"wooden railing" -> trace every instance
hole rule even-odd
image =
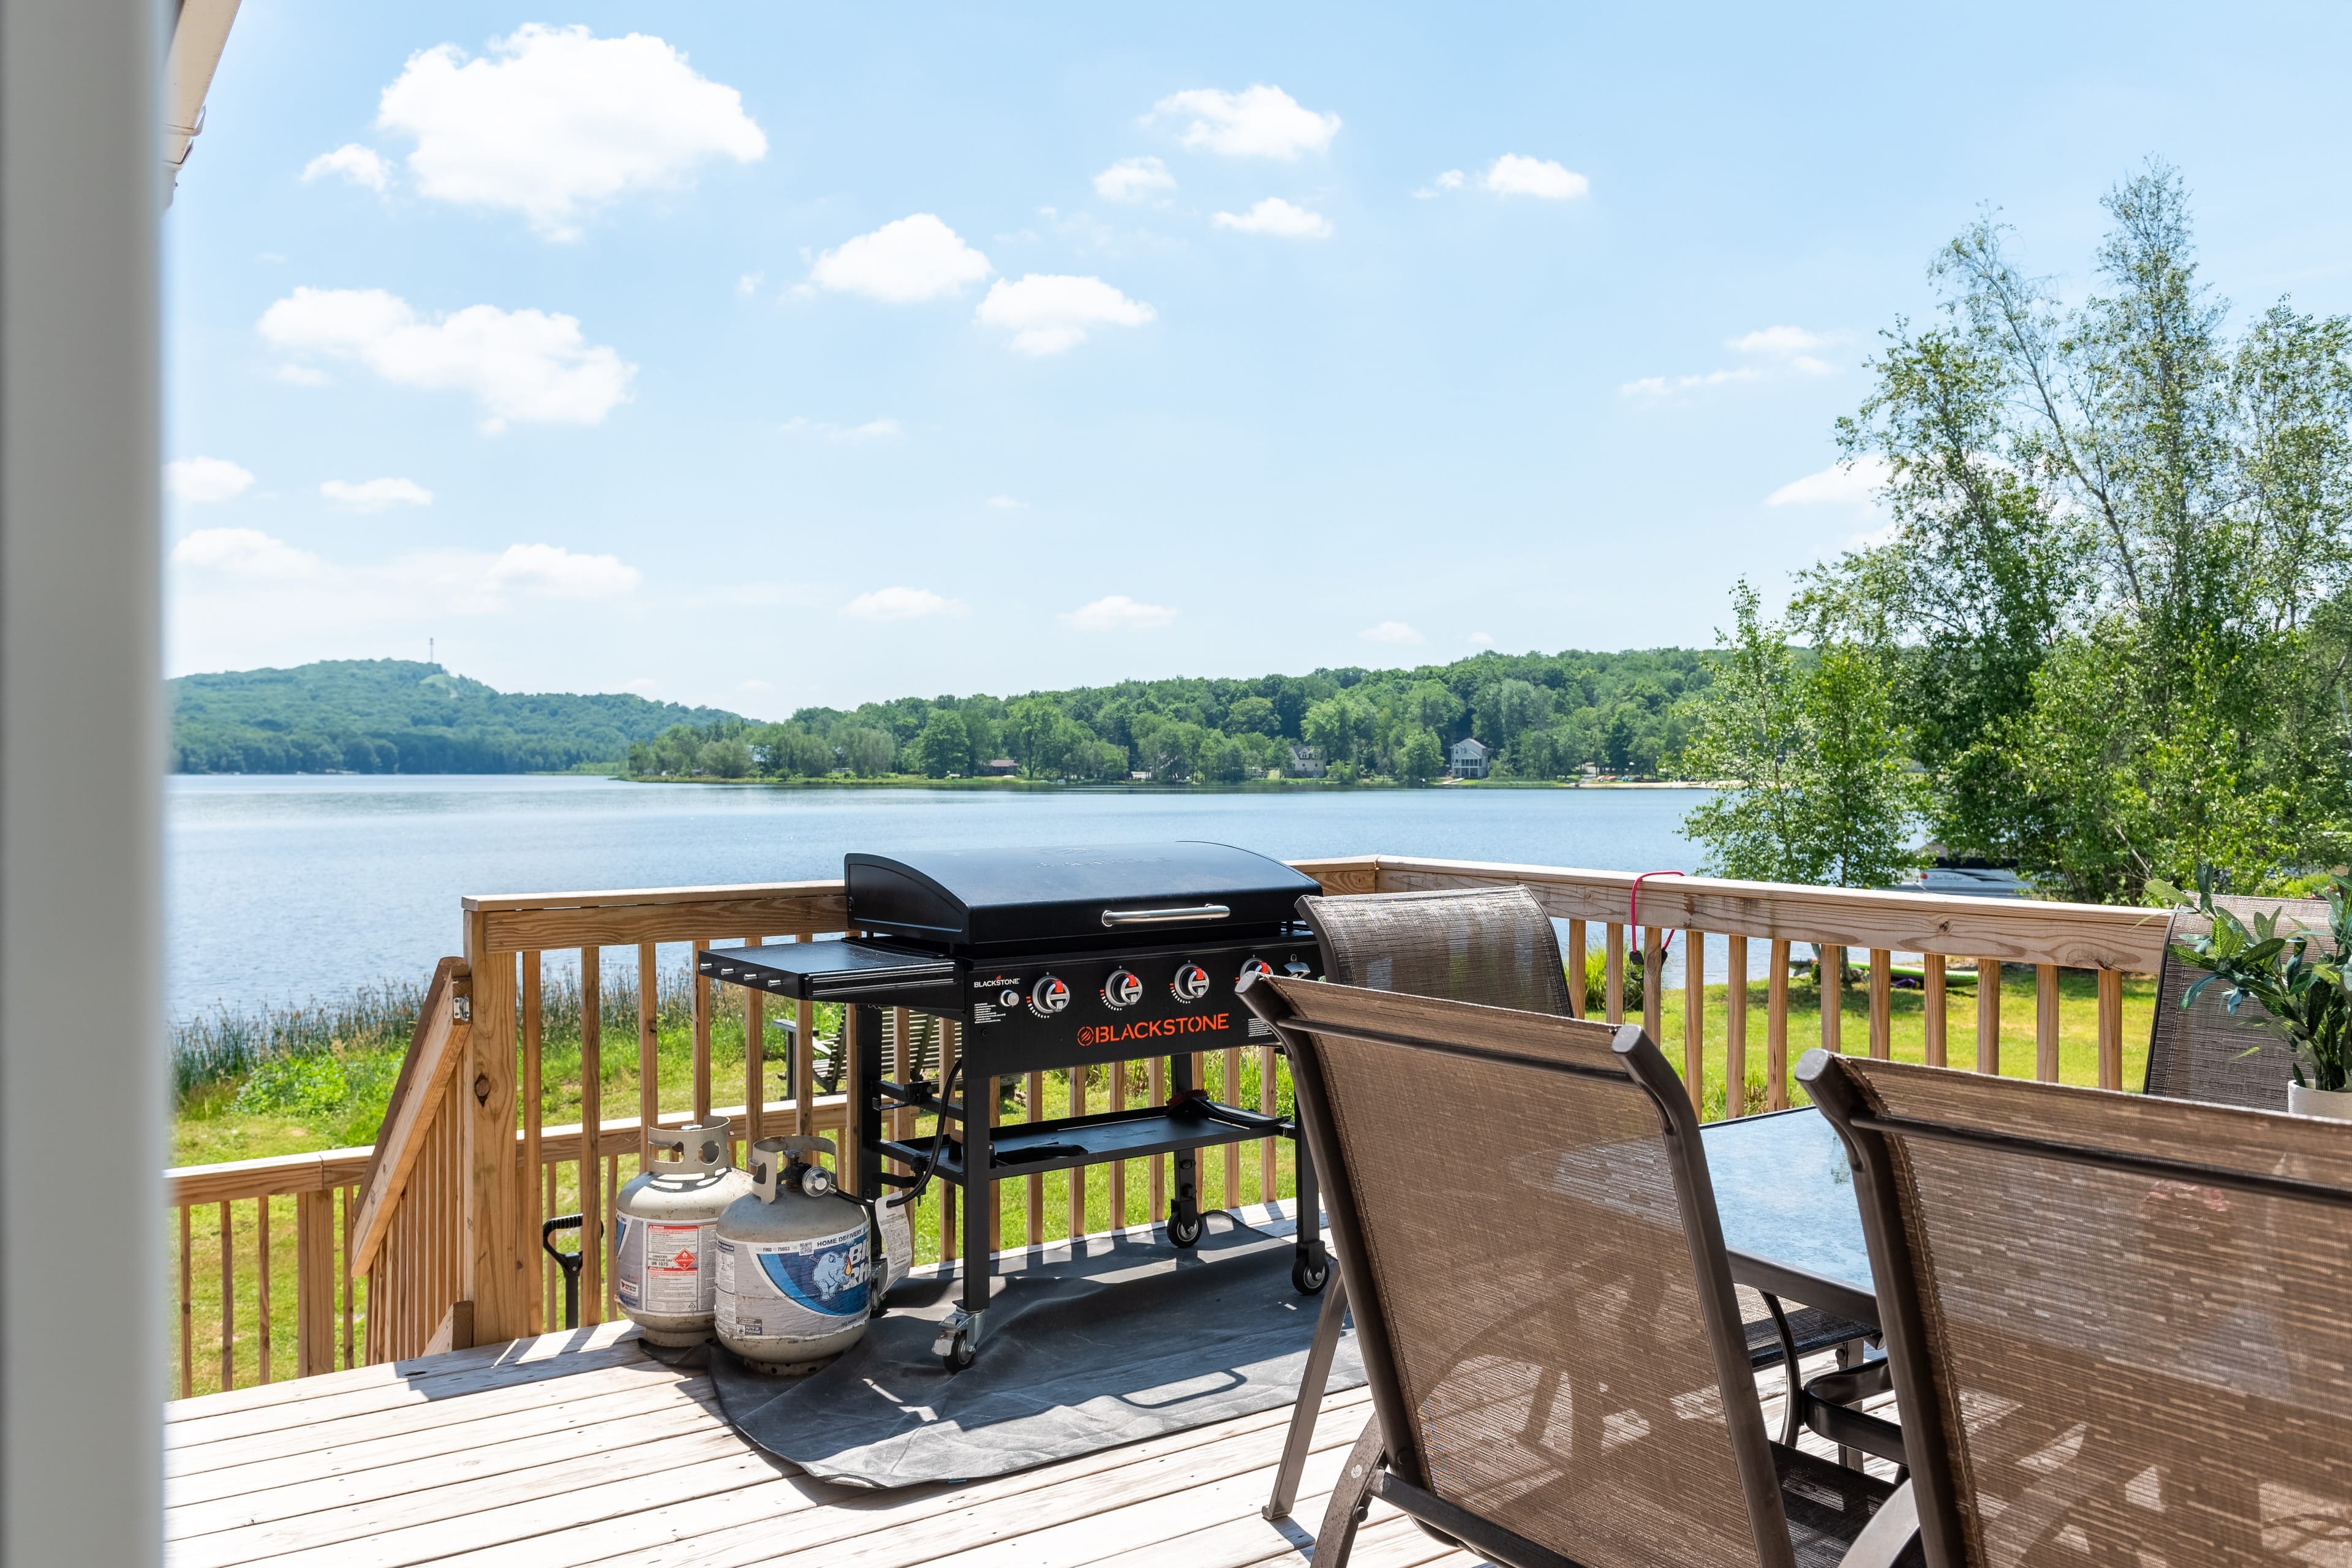
[[[375,1148],[171,1173],[183,1223],[201,1205],[258,1202],[291,1194],[304,1237],[296,1373],[332,1367],[337,1301],[347,1363],[356,1300],[360,1358],[374,1362],[560,1327],[559,1272],[540,1248],[541,1220],[574,1209],[583,1214],[582,1322],[614,1315],[602,1223],[646,1124],[726,1117],[737,1140],[786,1131],[854,1136],[855,1106],[815,1091],[813,1049],[794,1049],[788,1096],[766,1093],[768,1031],[760,995],[744,994],[744,1092],[740,1105],[713,1106],[712,989],[693,985],[690,1105],[661,1106],[656,1010],[660,945],[809,940],[843,931],[847,910],[839,882],[467,898],[463,903],[465,955],[441,963]],[[2083,1081],[2120,1088],[2126,1078],[2124,976],[2157,968],[2167,924],[2162,911],[1649,876],[1632,874],[1391,857],[1298,861],[1331,894],[1523,884],[1564,922],[1570,974],[1581,977],[1591,948],[1604,953],[1601,1015],[1622,1019],[1634,950],[1643,954],[1641,1021],[1684,1069],[1702,1114],[1738,1115],[1788,1105],[1792,1052],[1847,1046],[1845,1006],[1821,1006],[1817,1039],[1791,1038],[1791,969],[1800,944],[1820,954],[1822,996],[1843,999],[1845,950],[1869,953],[1856,1045],[1883,1057],[1916,1013],[1923,1060],[1993,1071],[2025,1068],[2015,1053],[2003,1061],[2000,965],[2032,968],[2032,1076],[2061,1078],[2061,972],[2091,972],[2095,1041]],[[584,998],[600,998],[601,965],[607,947],[635,948],[638,1102],[632,1114],[608,1118],[602,1101],[602,1007],[581,1008],[581,1122],[541,1125],[542,976],[550,953],[572,953]],[[1117,1163],[1065,1177],[1010,1176],[993,1194],[992,1236],[1006,1232],[1006,1185],[1017,1183],[1020,1234],[1033,1241],[1084,1233],[1097,1198],[1113,1224],[1166,1209],[1166,1162],[1149,1161],[1140,1173]],[[1207,1196],[1232,1204],[1285,1194],[1288,1153],[1269,1139],[1203,1163]],[[843,1052],[882,1051],[889,1076],[904,1076],[918,1047],[942,1071],[959,1045],[952,1025],[929,1035],[898,1011],[873,1042],[845,1027]],[[1254,1066],[1257,1105],[1276,1110],[1284,1071],[1270,1047],[1196,1057],[1194,1079],[1240,1099]],[[1164,1061],[1113,1065],[1101,1083],[1110,1109],[1164,1093]],[[940,1184],[915,1214],[915,1227],[943,1258],[954,1256],[956,1188]],[[1087,1074],[1031,1074],[1022,1086],[1027,1116],[1042,1115],[1050,1086],[1074,1114],[1089,1109]],[[222,1246],[224,1387],[231,1363],[233,1268]],[[1678,1005],[1657,983],[1670,939],[1685,960]],[[1895,957],[1914,953],[1918,1005],[1895,1000]],[[187,1391],[193,1342],[183,1247],[182,1390]],[[814,1042],[814,1009],[793,1004],[793,1039]],[[1749,1028],[1760,989],[1761,1073]],[[1954,1051],[1953,1034],[1973,1026],[1975,1052]],[[913,1112],[898,1110],[893,1135],[912,1136]],[[1707,985],[1708,955],[1726,959],[1725,976]],[[345,1278],[310,1274],[314,1254]],[[343,1193],[341,1231],[332,1229],[336,1191]],[[1049,1205],[1047,1183],[1066,1187],[1065,1202]]]

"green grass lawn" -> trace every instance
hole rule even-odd
[[[196,1164],[371,1142],[406,1042],[379,1037],[343,1043],[318,1056],[269,1063],[245,1079],[204,1086],[183,1103],[173,1127],[172,1163]],[[1015,1178],[999,1185],[1003,1247],[1028,1245],[1028,1191],[1034,1183],[1042,1192],[1043,1240],[1066,1236],[1070,1180],[1084,1180],[1088,1231],[1151,1221],[1148,1162],[1127,1163],[1123,1215],[1110,1213],[1108,1167]],[[191,1212],[194,1391],[215,1391],[220,1384],[219,1209],[204,1205]],[[257,1204],[234,1205],[236,1384],[259,1377]],[[270,1226],[273,1378],[293,1375],[295,1302],[293,1200],[273,1201]],[[2063,972],[2060,982],[2061,1080],[2096,1084],[2095,983],[2089,973]],[[551,1015],[542,1052],[543,1125],[579,1120],[581,1062],[575,1015]],[[661,1107],[678,1111],[694,1103],[691,1015],[665,995],[656,1062]],[[2035,1065],[2035,981],[2030,967],[2003,973],[2001,1073],[2031,1078]],[[740,1003],[722,995],[714,1012],[710,1070],[713,1104],[742,1102],[746,1037]],[[629,1115],[637,1103],[638,1066],[633,1017],[607,1020],[600,1076],[605,1115]],[[1229,1186],[1224,1150],[1200,1155],[1199,1176],[1205,1208],[1234,1206],[1265,1199],[1258,1144],[1240,1147],[1238,1181]],[[2124,1085],[2136,1089],[2143,1078],[2155,985],[2143,976],[2124,981]],[[1705,1107],[1709,1120],[1723,1114],[1726,986],[1706,989]],[[1972,1068],[1976,1058],[1975,976],[1956,973],[1947,1000],[1949,1065]],[[1790,1066],[1822,1038],[1818,987],[1798,977],[1790,985],[1789,1052]],[[1891,998],[1892,1055],[1915,1062],[1924,1054],[1923,994],[1897,989]],[[1748,986],[1747,1070],[1748,1108],[1765,1105],[1765,985]],[[1067,1113],[1068,1074],[1045,1074],[1040,1105],[1025,1105],[1025,1080],[1011,1081],[1001,1119],[1008,1122]],[[1861,1055],[1868,1046],[1868,991],[1854,973],[1839,1007],[1844,1049]],[[1222,1054],[1207,1056],[1208,1087],[1215,1097],[1255,1108],[1259,1095],[1257,1054],[1242,1052],[1237,1098],[1223,1081]],[[165,1330],[173,1354],[172,1389],[179,1389],[178,1218],[168,1216],[170,1255]],[[938,1258],[941,1186],[934,1184],[914,1214],[918,1261]],[[1677,987],[1664,994],[1660,1047],[1677,1068],[1683,1060],[1683,994]],[[554,1213],[577,1208],[576,1166],[559,1167]],[[1278,1140],[1273,1196],[1292,1193],[1291,1147]],[[1108,1068],[1093,1068],[1087,1108],[1108,1109]],[[767,1062],[771,1100],[789,1092],[780,1053]],[[1129,1104],[1142,1100],[1143,1063],[1130,1064]],[[1286,1073],[1276,1083],[1286,1111],[1289,1106]],[[635,1162],[621,1160],[622,1179],[635,1173]]]

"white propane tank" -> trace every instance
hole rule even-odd
[[[749,1154],[754,1191],[732,1202],[719,1218],[715,1239],[716,1325],[719,1340],[757,1371],[785,1375],[812,1370],[851,1347],[862,1337],[877,1300],[866,1213],[861,1205],[838,1194],[832,1173],[814,1163],[816,1155],[835,1151],[832,1141],[803,1136],[761,1139]]]
[[[719,1215],[751,1189],[750,1177],[730,1166],[728,1121],[721,1120],[674,1129],[645,1128],[648,1166],[616,1194],[612,1242],[614,1287],[620,1306],[651,1344],[688,1348],[708,1340],[713,1328],[714,1277],[709,1264]],[[655,1158],[655,1151],[672,1151],[675,1160]]]

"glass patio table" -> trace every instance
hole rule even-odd
[[[1879,1321],[1873,1279],[1851,1167],[1837,1132],[1818,1110],[1808,1107],[1714,1122],[1702,1127],[1702,1138],[1734,1282],[1874,1326]]]

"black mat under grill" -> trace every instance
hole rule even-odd
[[[708,1357],[724,1412],[760,1447],[823,1479],[872,1489],[982,1479],[1293,1404],[1320,1301],[1291,1287],[1292,1242],[1213,1213],[1195,1257],[1185,1258],[1160,1239],[1091,1238],[1075,1261],[1059,1244],[1026,1259],[1000,1258],[986,1340],[975,1366],[950,1376],[930,1352],[935,1322],[950,1307],[955,1279],[913,1278],[890,1294],[891,1312],[873,1323],[860,1344],[824,1371],[790,1383],[753,1373],[714,1343]],[[1364,1381],[1351,1331],[1341,1342],[1329,1387],[1354,1388]]]

